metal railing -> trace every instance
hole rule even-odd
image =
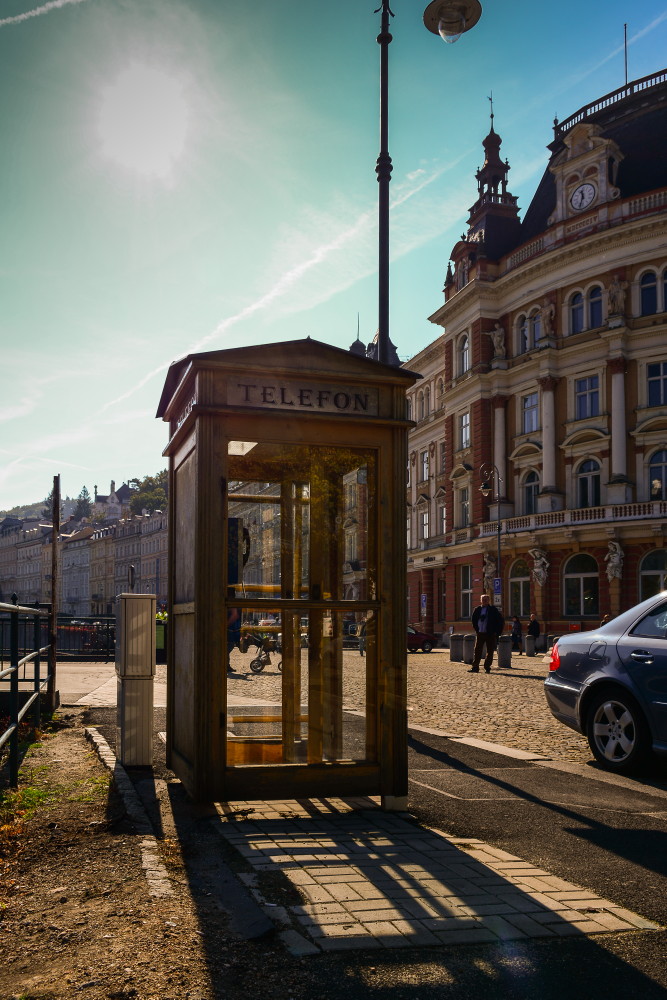
[[[9,756],[9,783],[12,788],[18,786],[19,756],[19,726],[32,706],[34,728],[39,728],[41,717],[41,693],[51,677],[48,666],[45,676],[41,675],[41,656],[51,653],[51,645],[40,646],[42,639],[42,619],[49,617],[49,610],[23,607],[19,605],[0,603],[0,617],[9,616],[9,667],[0,670],[0,692],[4,696],[8,688],[8,703],[7,724],[0,736],[0,754],[8,744]],[[19,657],[19,622],[32,620],[32,650]],[[30,683],[31,687],[21,693],[19,683],[21,679]],[[28,678],[26,668],[31,663],[33,667],[33,676]],[[28,695],[21,705],[21,694]],[[24,627],[24,645],[26,632]]]
[[[113,661],[115,656],[115,617],[86,617],[57,614],[57,645],[59,658],[74,661]],[[0,669],[4,664],[10,654],[10,621],[0,615]],[[19,622],[19,648],[25,648],[32,643],[31,623],[24,619]],[[48,624],[42,622],[42,644],[48,641]],[[39,607],[35,605],[32,612]]]

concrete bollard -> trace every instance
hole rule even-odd
[[[473,664],[475,642],[476,640],[476,636],[473,632],[472,634],[465,634],[463,637],[463,662],[467,664]]]
[[[450,662],[463,662],[463,642],[464,636],[460,633],[453,633],[450,637]]]
[[[531,635],[525,635],[525,656],[535,656],[535,637]]]
[[[498,668],[511,668],[512,664],[511,659],[511,644],[512,640],[510,635],[501,635],[498,640],[497,653],[497,664]]]

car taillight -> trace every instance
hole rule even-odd
[[[549,670],[552,671],[558,670],[560,666],[560,657],[558,649],[558,645],[556,641],[553,646],[551,650],[551,656],[549,666]]]

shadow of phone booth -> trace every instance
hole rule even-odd
[[[385,808],[405,808],[407,797],[406,666],[406,499],[407,429],[405,392],[420,376],[308,339],[299,341],[191,355],[170,366],[157,415],[169,423],[169,587],[167,761],[194,799],[220,801],[328,796],[381,795]],[[345,709],[348,704],[364,706],[363,714]]]

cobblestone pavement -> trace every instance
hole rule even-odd
[[[548,672],[548,656],[512,656],[512,669],[499,669],[494,665],[491,674],[469,674],[469,665],[450,662],[448,650],[436,650],[429,654],[408,653],[408,718],[410,726],[434,728],[453,736],[474,737],[558,760],[584,763],[592,759],[586,739],[557,722],[548,710],[542,685]],[[232,665],[238,673],[230,679],[229,689],[231,696],[280,702],[281,673],[276,669],[280,656],[273,653],[273,661],[260,675],[251,674],[249,668],[250,654],[232,653]],[[349,710],[364,711],[365,661],[356,650],[344,652],[344,706]],[[304,673],[307,662],[307,650],[302,650]]]

